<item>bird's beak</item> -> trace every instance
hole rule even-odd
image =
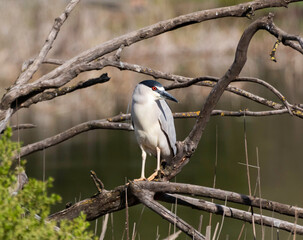
[[[165,91],[164,91],[160,93],[163,98],[173,101],[178,103],[178,100],[172,96],[172,95]]]

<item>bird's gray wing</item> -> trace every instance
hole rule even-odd
[[[159,121],[162,129],[165,133],[167,137],[171,148],[172,148],[174,155],[176,155],[176,150],[177,152],[176,145],[176,133],[175,129],[174,120],[172,113],[168,105],[165,100],[158,100],[157,102],[158,106],[162,113],[159,117]]]

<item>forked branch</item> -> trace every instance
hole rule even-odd
[[[59,212],[53,214],[48,218],[51,220],[72,219],[78,215],[82,210],[86,215],[87,219],[91,221],[108,213],[121,210],[125,208],[125,188],[131,188],[127,191],[128,203],[129,207],[142,203],[156,212],[169,221],[177,221],[180,229],[191,236],[198,233],[192,227],[158,203],[155,200],[171,203],[177,203],[181,205],[204,211],[226,216],[243,221],[252,223],[252,217],[251,212],[248,212],[205,201],[201,199],[193,198],[192,196],[200,196],[240,204],[268,210],[294,217],[303,218],[303,209],[296,207],[264,199],[253,197],[243,194],[218,189],[179,183],[139,181],[141,182],[131,182],[125,185],[116,188],[110,191],[104,189],[97,195],[74,204],[70,207]],[[256,224],[263,222],[266,226],[273,227],[283,230],[303,235],[303,226],[298,225],[275,218],[269,217],[262,215],[255,214],[254,219]],[[191,197],[180,195],[181,194],[190,195]]]
[[[204,236],[190,225],[173,213],[154,200],[154,192],[152,192],[140,187],[143,185],[139,185],[135,183],[130,183],[130,189],[136,198],[143,204],[158,214],[169,222],[176,225],[177,227],[193,239],[199,239],[204,240],[206,236]]]
[[[224,75],[218,82],[214,87],[208,96],[202,108],[195,124],[192,130],[188,136],[183,142],[178,144],[178,153],[176,157],[170,162],[165,165],[163,180],[169,180],[178,174],[181,170],[188,162],[190,157],[197,147],[202,135],[211,115],[211,114],[224,91],[232,81],[238,77],[240,73],[246,62],[247,56],[247,51],[251,40],[254,35],[257,31],[262,29],[267,31],[272,34],[276,34],[277,32],[283,37],[284,32],[277,29],[273,23],[273,14],[270,13],[268,16],[257,19],[257,20],[249,25],[244,32],[238,44],[235,56],[234,62]]]

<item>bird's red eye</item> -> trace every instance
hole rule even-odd
[[[157,90],[157,87],[153,86],[155,87],[152,87],[152,90],[155,90],[153,91]]]

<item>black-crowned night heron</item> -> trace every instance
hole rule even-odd
[[[164,99],[168,99],[173,101],[178,102],[173,96],[169,94],[159,82],[152,80],[146,80],[139,83],[135,88],[132,97],[132,108],[131,113],[136,139],[142,151],[142,161],[141,180],[145,179],[145,165],[147,153],[156,157],[157,157],[157,168],[155,174],[157,174],[160,169],[160,160],[171,160],[176,153],[176,135],[173,116],[169,107]]]

